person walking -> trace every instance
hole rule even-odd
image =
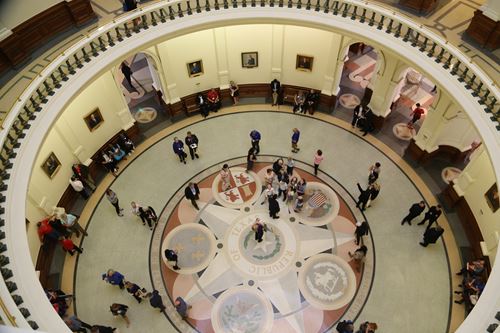
[[[404,224],[406,221],[411,227],[411,220],[420,215],[425,209],[425,202],[423,201],[418,202],[420,203],[415,203],[410,207],[409,212],[407,216],[402,219],[401,225],[405,225]]]
[[[351,123],[352,128],[353,128],[357,127],[358,123],[358,121],[363,112],[364,108],[362,104],[359,104],[354,108],[353,113],[353,117]]]
[[[110,306],[110,310],[114,317],[119,316],[120,316],[125,320],[127,328],[128,327],[130,326],[130,321],[127,315],[128,307],[129,306],[122,304],[118,303],[114,303]]]
[[[80,248],[74,244],[72,240],[68,237],[63,237],[65,238],[61,238],[60,242],[62,247],[64,251],[69,253],[72,257],[73,256],[75,252],[82,253],[83,253],[83,249]]]
[[[366,206],[371,195],[371,186],[370,184],[366,190],[365,190],[361,187],[359,183],[357,183],[357,186],[360,192],[360,194],[358,197],[358,202],[356,203],[356,207],[361,209],[361,211],[364,211],[366,208]]]
[[[248,152],[247,157],[247,165],[246,170],[247,172],[252,170],[254,165],[254,163],[257,159],[255,152],[255,148],[251,147]]]
[[[419,223],[416,225],[422,225],[427,221],[429,221],[427,228],[431,227],[432,224],[436,222],[442,213],[441,206],[441,205],[437,204],[439,205],[431,206],[429,209],[425,214],[424,219]]]
[[[85,333],[87,333],[87,329],[92,329],[92,326],[84,322],[74,315],[70,316],[67,316],[64,320],[65,324],[74,332]]]
[[[184,143],[176,137],[174,137],[174,141],[172,147],[175,154],[179,156],[180,162],[186,164],[186,159],[187,155],[184,150]]]
[[[297,152],[301,149],[299,148],[298,147],[298,142],[300,137],[300,133],[299,129],[295,128],[293,128],[292,131],[293,133],[291,139],[292,149],[292,153],[299,153]]]
[[[324,158],[322,150],[320,150],[318,149],[314,157],[314,162],[313,160],[314,166],[314,174],[316,177],[318,173],[318,169],[320,164],[323,160]]]
[[[222,191],[226,191],[230,189],[231,189],[231,181],[230,183],[231,177],[231,172],[229,168],[228,164],[224,164],[223,167],[219,173],[222,183]]]
[[[420,103],[416,103],[416,108],[411,112],[410,116],[412,116],[412,120],[409,121],[407,125],[407,126],[409,129],[413,129],[414,128],[414,124],[425,114],[425,110],[421,107]]]
[[[259,243],[263,241],[264,233],[265,229],[264,228],[263,222],[262,224],[259,218],[257,218],[255,222],[252,226],[252,230],[254,231],[255,235],[255,240]]]
[[[151,230],[153,230],[153,223],[157,224],[156,223],[158,219],[157,215],[154,209],[150,206],[146,207],[148,208],[139,207],[139,213],[141,217],[145,220]]]
[[[123,208],[122,208],[119,207],[119,200],[115,192],[110,189],[107,189],[106,192],[106,196],[109,201],[115,208],[117,215],[121,217],[123,216],[123,212],[122,214]]]
[[[256,130],[252,130],[250,133],[251,140],[251,144],[254,149],[255,153],[255,155],[258,155],[260,152],[260,148],[259,144],[261,139],[261,134]]]
[[[144,226],[145,225],[145,221],[146,222],[143,215],[142,216],[140,210],[141,206],[140,205],[133,201],[131,203],[131,213],[136,216],[140,218]]]
[[[200,192],[197,184],[191,181],[185,189],[185,195],[186,199],[190,200],[192,204],[195,208],[197,210],[199,210],[196,200],[199,200],[199,196]]]
[[[100,325],[93,325],[91,329],[91,333],[112,333],[116,331],[118,329],[112,327]]]
[[[273,194],[269,199],[269,213],[270,217],[274,219],[278,219],[280,217],[276,214],[278,214],[280,210],[279,202],[278,204],[277,198],[277,194]]]
[[[380,192],[381,188],[381,186],[376,182],[374,182],[374,183],[370,185],[370,194],[366,207],[367,208],[371,206],[371,202],[377,198]]]
[[[184,299],[183,298],[179,296],[179,298],[178,296],[174,302],[174,305],[178,313],[182,318],[183,319],[187,319],[188,315],[188,309],[189,311],[192,307],[186,303]]]
[[[366,235],[368,235],[369,229],[368,223],[366,221],[360,222],[359,220],[356,224],[356,228],[354,233],[355,235],[355,244],[358,245],[359,245],[364,242],[363,241],[362,237]]]
[[[166,249],[164,252],[166,258],[168,262],[174,262],[174,265],[171,267],[175,270],[179,270],[180,268],[178,265],[178,255],[177,251],[170,249]]]
[[[270,85],[272,94],[272,106],[278,105],[278,99],[281,87],[280,82],[275,77],[271,83]]]
[[[295,162],[292,157],[293,156],[289,156],[287,159],[287,173],[290,177],[292,176],[295,163]]]
[[[125,61],[121,63],[121,71],[123,74],[130,87],[135,91],[137,91],[137,90],[133,85],[131,80],[133,72],[126,62]]]
[[[144,299],[147,295],[147,293],[146,289],[142,288],[138,285],[129,281],[125,281],[125,287],[128,293],[132,295],[136,300],[139,303],[141,303],[143,298]]]
[[[187,132],[187,135],[185,139],[185,142],[189,149],[190,155],[192,160],[196,159],[195,158],[195,156],[198,160],[199,156],[197,153],[197,150],[199,141],[196,135],[191,133],[192,132]]]
[[[102,274],[102,279],[106,282],[112,285],[116,285],[120,287],[120,289],[124,289],[124,282],[125,278],[124,275],[119,272],[112,269],[108,269],[107,273]]]
[[[354,253],[348,252],[349,255],[352,260],[353,258],[355,268],[357,272],[361,272],[361,268],[365,260],[368,249],[365,245],[362,245],[362,246],[357,249],[356,249]]]
[[[378,178],[380,174],[381,168],[381,164],[378,162],[377,161],[374,165],[370,166],[369,171],[368,180],[368,184],[371,184],[375,182]]]
[[[429,243],[430,244],[435,244],[439,238],[444,233],[444,229],[442,228],[438,225],[437,227],[431,227],[426,228],[426,229],[423,236],[423,241],[418,243],[422,246],[427,247]]]
[[[153,290],[151,294],[150,295],[150,299],[149,301],[151,306],[160,310],[160,312],[164,312],[166,307],[164,306],[161,295],[159,294],[158,290]]]
[[[64,208],[57,208],[55,211],[56,218],[60,220],[63,226],[67,228],[70,232],[75,233],[77,238],[79,238],[81,233],[82,234],[88,237],[88,233],[85,230],[78,222],[78,216],[69,213],[65,213]]]

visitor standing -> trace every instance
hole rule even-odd
[[[110,189],[107,189],[106,194],[106,196],[108,200],[115,208],[117,215],[121,217],[122,215],[123,217],[123,212],[122,214],[123,209],[119,207],[119,200],[115,192]]]
[[[102,279],[106,282],[112,285],[116,285],[120,287],[120,289],[124,289],[124,279],[125,279],[124,275],[119,272],[112,269],[108,269],[107,273],[102,274]]]
[[[261,138],[261,134],[256,130],[252,130],[250,133],[251,140],[251,144],[255,151],[255,154],[258,155],[260,151],[260,147],[259,145]]]
[[[175,154],[179,156],[180,162],[186,164],[186,159],[187,155],[184,150],[184,146],[183,142],[176,137],[174,137],[174,141],[172,147]]]
[[[230,81],[229,90],[230,90],[230,94],[233,100],[233,105],[234,105],[238,104],[239,100],[239,88],[237,84],[233,81]]]
[[[187,132],[187,135],[185,139],[185,142],[189,149],[190,155],[192,160],[194,160],[195,156],[197,158],[199,158],[199,154],[198,156],[197,151],[199,141],[196,135],[191,133],[192,132]]]
[[[423,201],[418,202],[420,203],[415,203],[410,207],[409,212],[407,216],[402,219],[401,225],[403,225],[406,221],[411,227],[411,220],[420,215],[425,209],[425,202]]]
[[[279,81],[276,78],[271,82],[270,87],[271,85],[272,99],[272,106],[278,105],[278,99],[280,91],[281,86]]]
[[[114,317],[118,316],[122,317],[125,321],[126,322],[126,326],[129,327],[130,325],[130,321],[127,315],[128,307],[127,305],[117,303],[113,303],[110,307],[110,310]]]
[[[314,166],[314,174],[316,177],[318,173],[318,169],[320,164],[323,160],[324,158],[322,150],[320,150],[318,149],[314,157],[314,162],[313,160]]]
[[[299,129],[295,128],[294,127],[292,131],[293,133],[291,139],[292,149],[292,153],[299,153],[297,152],[301,149],[299,148],[298,147],[298,142],[300,138],[300,133]]]
[[[199,200],[199,197],[200,191],[197,184],[191,181],[185,189],[185,193],[186,199],[190,200],[193,206],[197,210],[199,210],[196,200]]]
[[[431,206],[429,209],[425,214],[424,219],[419,223],[416,225],[421,225],[425,223],[427,221],[429,221],[427,228],[431,227],[432,224],[437,222],[438,219],[442,213],[441,206],[441,205],[437,204],[439,205]]]
[[[255,148],[251,147],[248,152],[247,157],[247,165],[246,170],[247,172],[252,170],[254,165],[254,163],[257,159],[255,152]]]

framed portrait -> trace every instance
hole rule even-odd
[[[243,52],[242,54],[241,52],[242,66],[244,68],[251,68],[258,67],[258,52]]]
[[[50,154],[41,166],[44,171],[47,175],[48,177],[52,179],[61,167],[61,163],[53,152],[50,153]]]
[[[196,61],[195,61],[187,63],[187,68],[189,77],[194,77],[202,75],[204,73],[202,60],[198,60]]]
[[[311,72],[313,67],[313,63],[314,57],[310,56],[301,55],[297,55],[296,62],[296,68],[297,70]]]
[[[97,108],[89,114],[83,118],[90,132],[92,132],[98,128],[103,122],[104,121],[99,109]]]
[[[490,207],[493,212],[496,212],[500,207],[500,201],[497,184],[495,182],[485,194],[485,197],[489,207]]]

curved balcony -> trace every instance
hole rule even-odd
[[[381,7],[362,1],[278,1],[270,0],[254,1],[185,1],[181,1],[155,3],[118,18],[70,47],[47,67],[35,81],[25,90],[4,120],[1,135],[2,150],[0,154],[1,200],[0,204],[2,241],[0,248],[3,256],[0,261],[3,279],[0,283],[1,310],[14,326],[35,329],[39,326],[48,332],[70,332],[47,301],[31,263],[24,224],[26,195],[31,171],[41,142],[59,114],[79,90],[130,52],[147,46],[176,33],[231,24],[235,22],[283,22],[338,31],[362,40],[371,40],[400,55],[434,79],[436,83],[452,96],[467,114],[481,136],[493,166],[496,177],[500,181],[499,91],[487,75],[455,48],[438,36],[404,17]],[[500,281],[499,265],[494,265],[491,276],[483,295],[473,311],[457,332],[471,332],[487,326],[498,308]]]

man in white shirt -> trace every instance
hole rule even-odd
[[[88,199],[89,195],[88,195],[87,191],[82,182],[75,177],[73,175],[70,180],[69,182],[74,190],[80,194],[84,199]]]

